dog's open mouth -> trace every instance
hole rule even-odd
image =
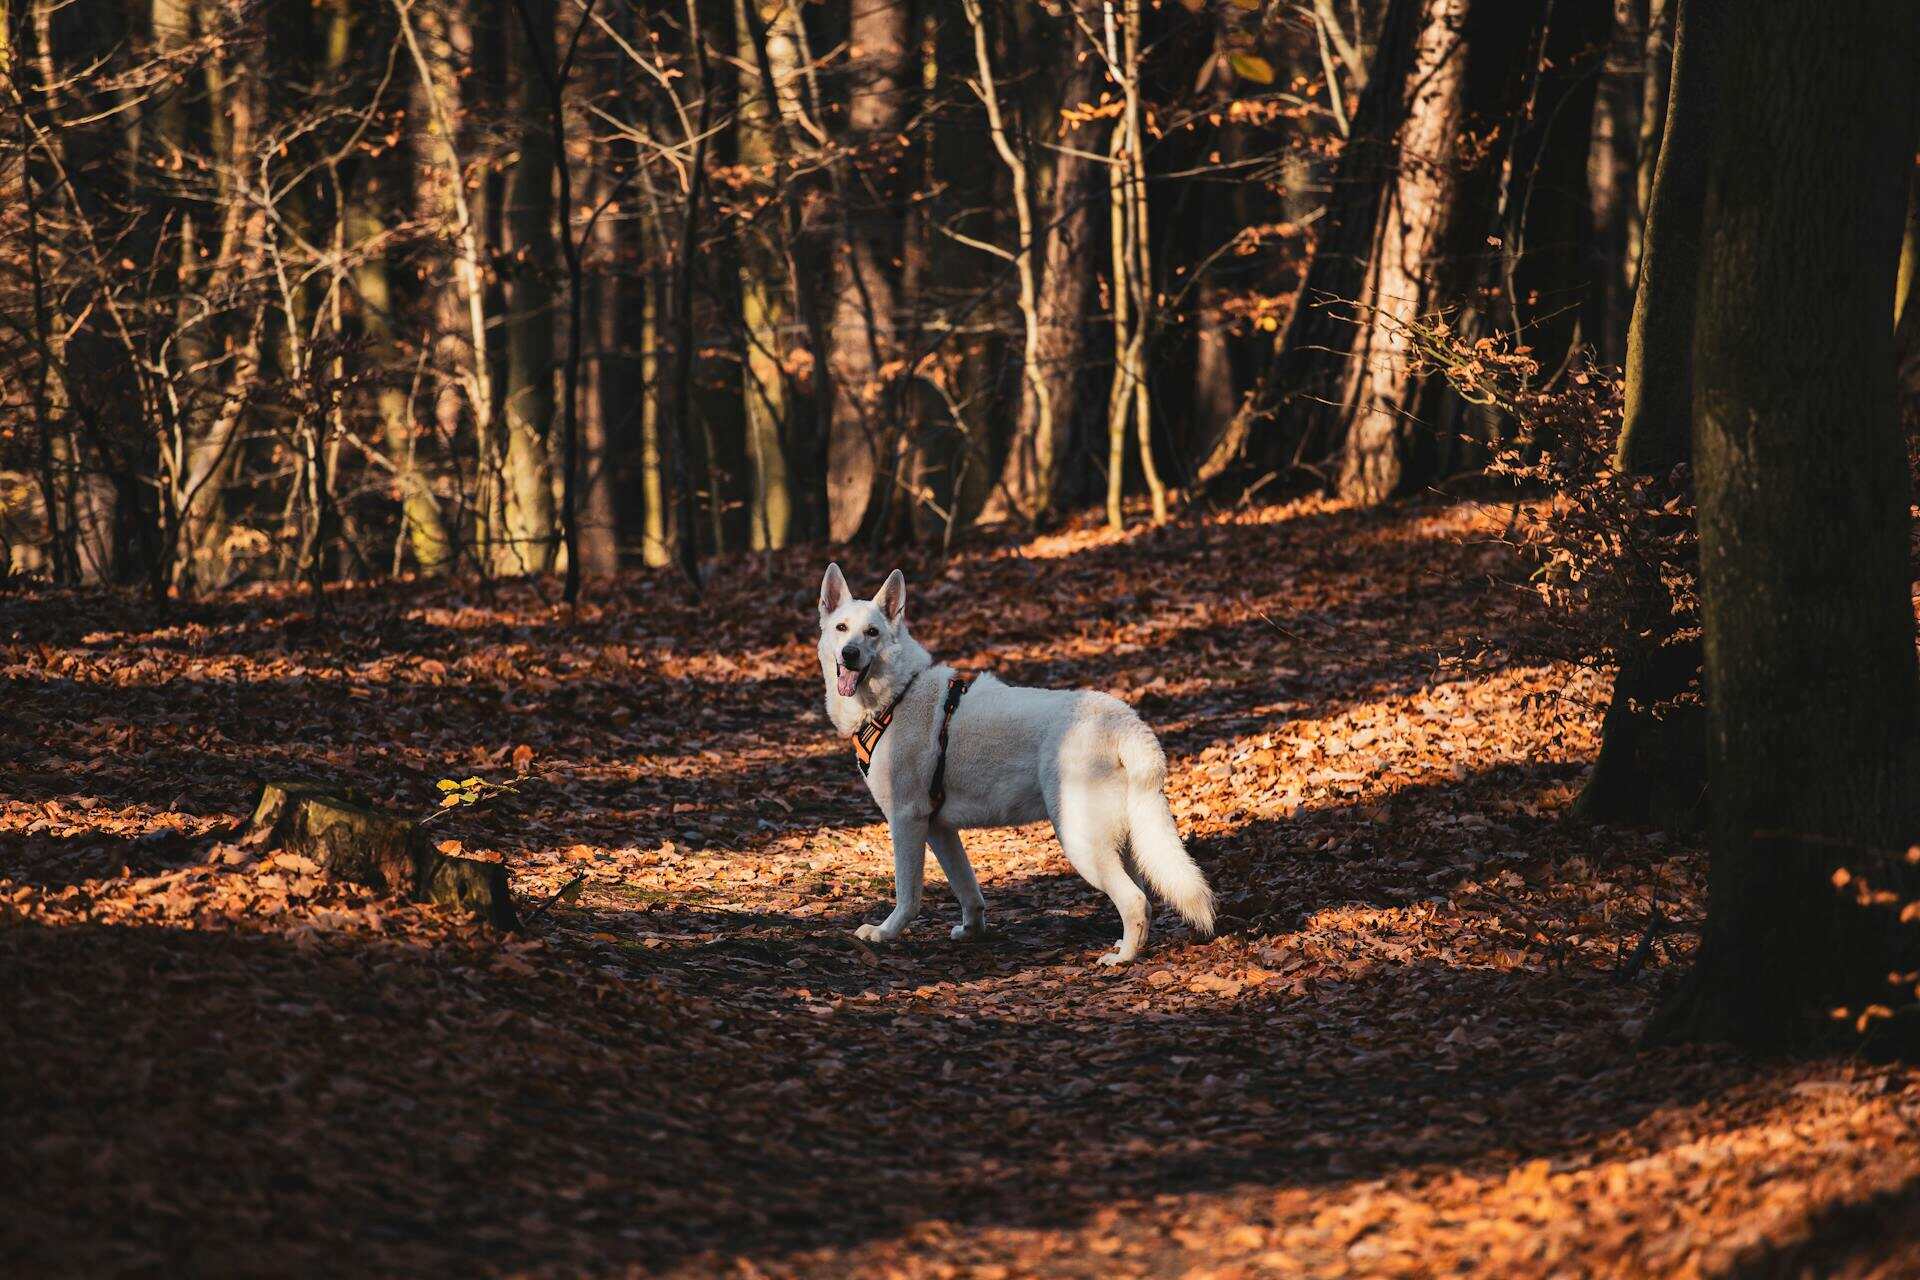
[[[868,668],[851,668],[836,662],[837,691],[841,697],[853,697],[861,680],[867,672]]]

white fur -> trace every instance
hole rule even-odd
[[[880,925],[861,925],[856,936],[871,942],[891,941],[920,911],[926,849],[930,843],[960,903],[962,922],[951,933],[956,938],[977,936],[985,930],[984,902],[958,833],[965,828],[1016,825],[1048,818],[1073,869],[1112,899],[1122,918],[1123,936],[1100,962],[1121,965],[1135,959],[1146,939],[1150,905],[1121,855],[1127,845],[1145,882],[1205,936],[1214,930],[1213,891],[1180,840],[1164,797],[1165,759],[1155,736],[1126,704],[1106,694],[1010,687],[988,673],[977,677],[959,703],[949,728],[944,805],[934,817],[929,790],[938,757],[939,721],[952,667],[937,664],[906,628],[904,576],[896,569],[872,601],[853,598],[837,565],[831,565],[821,586],[819,650],[829,718],[845,737],[907,690],[873,756],[866,782],[889,825],[895,860],[895,907]],[[862,673],[851,697],[837,691],[843,666]],[[842,664],[842,650],[853,645],[855,662]]]

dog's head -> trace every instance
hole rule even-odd
[[[830,564],[823,579],[819,600],[820,628],[819,655],[828,683],[840,696],[852,698],[875,670],[884,670],[897,655],[907,632],[904,618],[905,588],[903,573],[895,568],[872,601],[854,598],[838,565]]]

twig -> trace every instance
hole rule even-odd
[[[523,919],[521,926],[522,932],[544,914],[561,898],[584,881],[585,874],[577,874],[570,880],[552,893],[541,905]]]
[[[1650,914],[1646,931],[1628,960],[1614,972],[1614,982],[1621,984],[1629,983],[1646,964],[1652,954],[1653,947],[1665,923],[1656,898],[1651,903]],[[1667,956],[1671,960],[1671,951]]]

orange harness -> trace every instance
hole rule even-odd
[[[939,751],[930,789],[933,813],[938,813],[945,800],[944,778],[950,721],[973,678],[956,674],[949,679],[939,733]],[[899,704],[918,677],[917,672],[883,712],[863,722],[852,738],[857,765],[864,777],[870,771],[872,756],[892,720]]]

